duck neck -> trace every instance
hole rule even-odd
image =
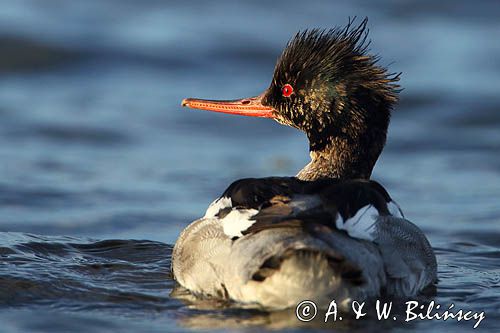
[[[378,127],[362,126],[362,129],[358,126],[355,132],[344,131],[340,134],[332,136],[322,140],[320,145],[309,135],[311,162],[304,167],[297,175],[296,177],[302,180],[313,181],[322,178],[353,179],[369,179],[376,162],[385,144],[387,126]],[[388,119],[386,123],[388,126]]]
[[[323,117],[314,122],[302,127],[308,137],[311,161],[295,176],[302,180],[311,181],[323,178],[354,179],[369,179],[376,162],[385,145],[392,107],[397,99],[393,91],[380,91],[376,89],[358,88],[354,92],[344,93],[345,97],[332,103],[334,111],[319,113]]]

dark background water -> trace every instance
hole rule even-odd
[[[455,307],[487,312],[480,331],[494,331],[500,327],[500,3],[496,1],[272,1],[237,2],[96,0],[76,1],[0,1],[0,323],[2,332],[177,331],[198,328],[258,331],[295,327],[298,332],[311,327],[298,325],[291,313],[254,313],[214,304],[179,299],[169,296],[174,284],[169,271],[171,246],[184,226],[203,214],[208,204],[235,178],[294,174],[308,161],[307,142],[302,134],[265,119],[250,119],[180,109],[180,102],[183,97],[232,98],[256,95],[268,86],[276,59],[288,39],[299,29],[343,25],[349,16],[368,17],[373,50],[393,72],[403,72],[401,101],[393,116],[388,143],[373,176],[384,184],[409,217],[426,232],[438,255],[440,282],[435,300],[444,306],[454,302]],[[397,331],[471,331],[472,322],[420,322],[386,324],[361,320],[342,326],[331,323],[327,328],[367,330],[390,329]]]

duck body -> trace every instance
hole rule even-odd
[[[173,249],[172,268],[175,279],[194,294],[237,301],[247,306],[274,309],[293,307],[303,300],[312,300],[325,307],[334,299],[343,304],[379,296],[413,297],[437,280],[436,258],[428,241],[418,227],[406,219],[383,186],[370,179],[373,168],[385,144],[391,113],[399,92],[398,75],[391,74],[377,63],[378,57],[367,54],[366,19],[356,28],[351,20],[346,27],[327,31],[313,30],[298,33],[288,44],[278,60],[270,86],[262,94],[255,97],[227,101],[184,99],[182,105],[192,108],[232,114],[270,118],[304,132],[308,137],[311,160],[295,177],[278,177],[241,179],[230,185],[222,195],[209,206],[204,217],[191,223],[181,234]]]
[[[303,181],[294,177],[273,177],[257,179],[244,179],[234,182],[208,209],[205,216],[189,225],[182,233],[174,247],[172,264],[174,276],[179,283],[195,294],[232,300],[251,306],[273,309],[281,309],[295,306],[303,300],[314,300],[318,305],[327,306],[334,299],[339,303],[347,304],[352,300],[359,301],[378,296],[413,296],[436,281],[436,262],[431,246],[421,231],[413,224],[404,218],[398,206],[381,185],[374,181],[326,179]]]

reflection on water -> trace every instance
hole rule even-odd
[[[183,97],[232,98],[255,95],[268,86],[276,57],[289,37],[299,29],[344,24],[349,16],[369,16],[373,50],[395,72],[403,71],[401,101],[393,117],[387,146],[373,174],[403,207],[406,215],[426,232],[437,252],[440,280],[436,295],[429,297],[441,305],[487,312],[480,331],[500,329],[500,272],[498,268],[500,236],[500,153],[499,107],[500,61],[498,2],[442,1],[350,3],[291,1],[241,3],[226,1],[213,3],[114,0],[74,2],[32,1],[1,3],[0,20],[0,160],[0,320],[4,332],[32,331],[178,331],[196,329],[264,330],[349,329],[361,330],[470,330],[472,322],[388,321],[346,319],[333,323],[299,323],[292,311],[266,313],[219,302],[195,299],[176,287],[169,270],[171,246],[184,226],[203,213],[207,205],[235,178],[293,174],[309,160],[304,135],[267,120],[242,118],[184,110],[178,105]]]
[[[193,296],[186,290],[177,284],[170,296],[181,300],[192,311],[186,316],[181,316],[177,319],[181,325],[185,327],[200,329],[219,329],[223,328],[236,329],[243,327],[265,328],[272,330],[297,328],[308,329],[336,329],[340,330],[353,329],[361,329],[372,326],[373,330],[402,328],[406,327],[415,328],[415,324],[406,322],[406,300],[382,299],[380,304],[386,304],[391,308],[389,320],[378,320],[375,302],[369,301],[356,304],[351,308],[345,309],[336,303],[328,309],[317,308],[316,310],[309,308],[316,315],[312,318],[307,316],[299,317],[304,320],[298,320],[297,309],[290,309],[270,312],[251,309],[242,309],[240,305],[209,299],[201,299]],[[420,304],[428,304],[435,293],[431,291],[429,295],[419,297],[416,301]],[[363,314],[357,319],[355,310]],[[400,319],[393,321],[393,316]]]

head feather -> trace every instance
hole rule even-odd
[[[391,106],[398,100],[399,85],[395,82],[399,81],[400,73],[388,73],[387,69],[377,64],[380,59],[377,55],[369,54],[370,41],[368,37],[369,30],[367,26],[368,18],[364,19],[359,25],[355,26],[355,18],[350,20],[346,26],[327,30],[313,29],[298,32],[288,43],[276,65],[273,82],[278,87],[292,80],[294,84],[308,82],[314,79],[318,79],[327,81],[334,85],[338,84],[354,88],[358,86],[370,90],[373,98],[379,99]]]

